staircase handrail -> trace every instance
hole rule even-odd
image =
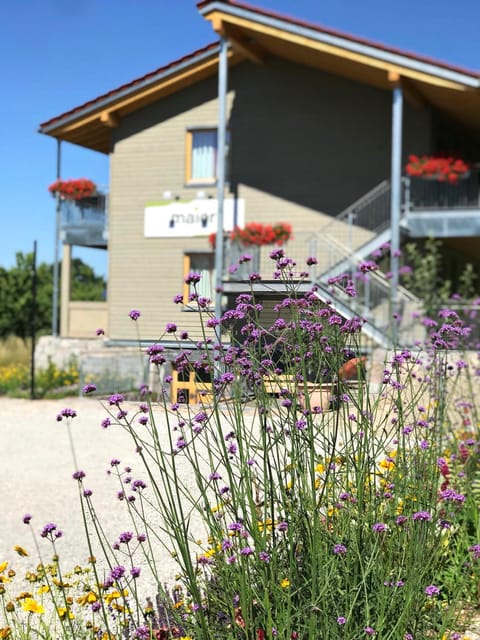
[[[342,256],[342,260],[348,260],[356,266],[358,266],[365,262],[365,259],[354,251],[350,251],[340,242],[333,236],[328,234],[323,236],[323,241],[330,245],[335,245],[338,252]],[[386,290],[389,290],[391,285],[385,275],[380,271],[370,271],[369,273],[371,280],[375,281],[380,286]],[[413,302],[418,302],[419,298],[417,296],[401,285],[398,285],[398,292],[406,299]],[[322,281],[322,275],[318,278]]]
[[[350,214],[359,215],[359,211],[366,205],[370,203],[390,189],[390,179],[385,179],[378,184],[347,207],[334,218],[335,220],[340,221],[348,220]]]

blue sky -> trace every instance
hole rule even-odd
[[[16,251],[29,252],[37,239],[39,261],[52,263],[54,256],[54,201],[46,189],[55,179],[56,141],[36,133],[39,124],[107,91],[132,80],[216,39],[209,24],[198,14],[195,0],[11,0],[0,3],[0,68],[2,84],[2,99],[0,103],[0,183],[2,187],[0,217],[0,265],[7,268],[14,264]],[[475,0],[358,0],[250,0],[250,4],[311,21],[321,25],[436,58],[474,70],[480,70],[480,42],[477,37],[480,20],[480,2]],[[108,184],[108,157],[64,143],[62,177],[89,177],[99,184]],[[100,251],[74,249],[74,255],[82,258],[100,273],[106,273],[107,264],[105,253]]]

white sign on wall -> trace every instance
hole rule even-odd
[[[214,199],[197,199],[189,201],[170,201],[163,203],[150,203],[145,207],[144,230],[145,237],[181,237],[208,236],[217,231],[218,200]],[[224,200],[224,231],[232,231],[235,226],[244,227],[244,200],[229,198]]]

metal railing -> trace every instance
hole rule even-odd
[[[103,193],[98,193],[96,195],[78,200],[61,200],[61,236],[63,241],[68,244],[83,246],[94,246],[107,247],[108,201],[108,195]]]
[[[480,173],[478,167],[473,167],[465,176],[460,178],[455,182],[441,181],[435,178],[429,179],[425,177],[406,177],[403,181],[404,187],[403,198],[405,211],[432,210],[480,209]]]
[[[318,281],[328,288],[333,297],[340,299],[349,306],[353,312],[369,321],[373,321],[380,330],[388,332],[392,323],[390,303],[391,289],[389,279],[380,271],[363,271],[362,266],[365,261],[363,254],[351,252],[333,237],[326,235],[319,241],[330,257],[331,266],[342,264],[346,266],[344,278],[330,285],[328,281],[328,271],[319,277]],[[407,330],[408,326],[406,309],[416,309],[420,308],[420,300],[413,294],[400,285],[398,291],[402,330]],[[350,296],[346,293],[344,284],[348,279],[352,283],[356,292],[355,298]]]

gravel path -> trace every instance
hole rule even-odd
[[[119,458],[122,468],[130,465],[133,469],[132,477],[144,477],[132,442],[128,434],[116,425],[104,430],[99,424],[107,414],[97,398],[76,398],[58,400],[29,401],[1,397],[0,402],[1,482],[0,503],[0,563],[6,560],[21,573],[28,568],[34,568],[39,562],[29,528],[21,522],[25,513],[33,514],[31,524],[36,535],[47,522],[55,522],[64,533],[57,543],[57,549],[64,572],[78,564],[86,566],[89,555],[81,514],[77,483],[71,476],[76,466],[86,472],[84,486],[92,489],[95,508],[109,540],[113,543],[122,531],[133,529],[125,509],[125,503],[117,500],[118,480],[108,473],[111,458]],[[70,422],[78,465],[74,464],[65,421],[58,422],[55,417],[65,407],[75,409],[78,415]],[[174,580],[175,564],[167,552],[161,551],[162,580]],[[37,535],[44,562],[50,562],[52,555],[51,544]],[[14,545],[20,545],[29,551],[29,558],[21,559],[13,550]],[[135,465],[139,472],[135,476]]]

